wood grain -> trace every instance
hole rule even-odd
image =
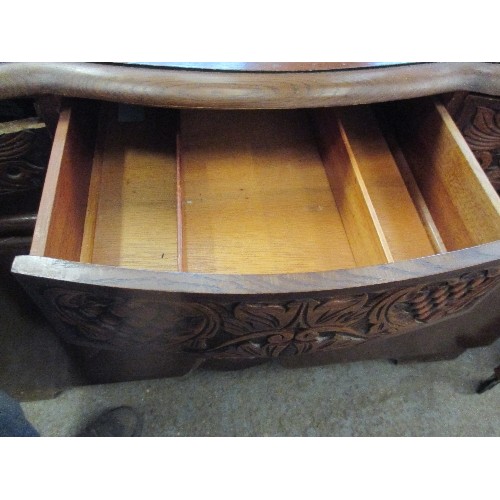
[[[83,236],[82,241],[80,257],[81,262],[91,263],[93,259],[95,232],[101,189],[104,149],[108,128],[108,121],[112,115],[110,107],[102,104],[99,113],[99,121],[96,125],[97,129],[97,136],[90,181]]]
[[[34,232],[31,255],[46,256],[78,261],[80,256],[83,233],[95,138],[95,128],[97,109],[92,103],[84,103],[63,109],[57,129],[47,171],[39,212]]]
[[[398,143],[393,129],[387,121],[383,113],[378,113],[379,122],[385,138],[410,195],[427,233],[429,239],[434,249],[435,253],[445,253],[447,250],[441,237],[423,196],[419,188],[412,171]]]
[[[256,73],[240,72],[175,70],[87,63],[0,63],[0,99],[27,96],[52,94],[152,106],[193,108],[200,107],[233,109],[240,108],[290,108],[352,105],[411,98],[461,90],[500,96],[500,65],[488,63],[427,63],[385,67],[381,66],[345,70],[281,73]]]
[[[176,164],[175,137],[171,116],[158,110],[148,110],[145,121],[135,122],[119,122],[115,110],[111,119],[108,113],[108,125],[102,129],[106,136],[102,143],[103,151],[96,151],[96,167],[100,169],[89,197],[90,201],[96,198],[94,191],[98,191],[98,201],[90,204],[91,210],[86,214],[90,225],[96,225],[93,237],[92,263],[161,270],[177,270]]]
[[[461,134],[443,105],[427,100],[401,103],[391,107],[390,115],[402,149],[448,251],[499,240],[500,236],[500,200]]]
[[[186,270],[192,272],[235,273],[243,274],[303,272],[355,267],[355,262],[318,153],[304,115],[300,112],[247,111],[240,112],[182,111],[181,116],[181,135],[183,140],[182,179],[184,198],[184,245]]]
[[[336,113],[339,118],[355,162],[383,232],[394,261],[421,257],[434,254],[434,250],[396,163],[393,157],[377,121],[370,108],[363,106],[337,109]]]
[[[317,130],[321,154],[327,176],[339,210],[344,226],[357,266],[365,266],[381,264],[394,261],[392,255],[375,210],[347,137],[341,123],[338,119],[333,109],[317,111],[314,115],[314,119]]]
[[[177,221],[177,270],[182,272],[186,271],[186,267],[184,245],[184,214],[183,201],[184,197],[183,195],[182,172],[182,143],[179,131],[177,131],[176,138],[176,199]]]

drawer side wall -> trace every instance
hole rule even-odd
[[[75,261],[79,260],[84,229],[86,209],[95,143],[98,105],[90,103],[73,103],[71,107],[67,107],[62,111],[56,132],[34,233],[31,255],[52,257]]]

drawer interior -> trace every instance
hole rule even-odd
[[[63,111],[55,138],[31,253],[74,261],[146,269],[211,273],[261,274],[313,272],[380,264],[421,257],[494,241],[500,239],[500,205],[498,197],[444,108],[431,98],[385,105],[313,110],[167,110],[104,105],[97,110],[81,102]]]

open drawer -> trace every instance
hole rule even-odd
[[[88,119],[88,110],[62,112],[31,254],[88,263],[146,269],[203,273],[264,274],[314,272],[368,266],[422,257],[500,240],[500,201],[442,105],[427,99],[411,103],[398,103],[393,109],[358,107],[342,109],[267,111],[133,110],[104,105],[99,122],[80,123]],[[99,130],[95,144],[80,143],[84,126]]]
[[[159,342],[175,352],[234,359],[263,357],[349,347],[377,335],[409,331],[460,312],[497,285],[500,254],[500,200],[443,106],[433,99],[335,109],[229,111],[145,109],[104,104],[97,109],[81,102],[61,112],[30,255],[16,259],[13,269],[59,330],[75,343],[111,348]],[[286,331],[288,343],[281,345],[277,333]],[[424,304],[417,301],[423,290],[429,290]],[[339,311],[350,311],[348,321]]]

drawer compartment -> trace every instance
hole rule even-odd
[[[431,99],[383,105],[332,109],[230,111],[141,109],[105,105],[94,113],[78,104],[63,111],[56,135],[31,254],[85,263],[141,269],[224,274],[281,274],[319,272],[392,263],[475,246],[500,240],[500,201],[443,106]]]

